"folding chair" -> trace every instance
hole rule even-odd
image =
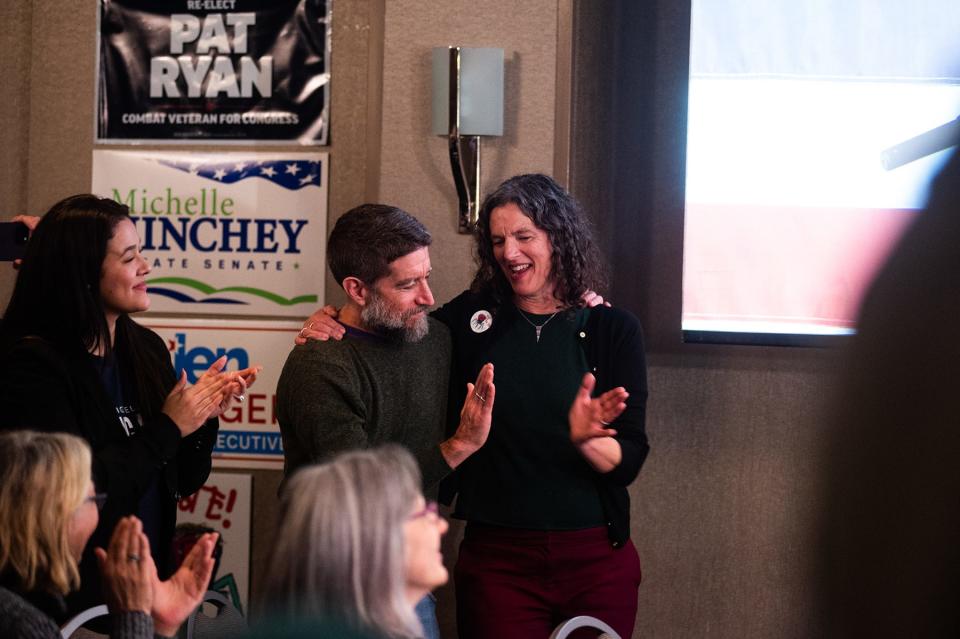
[[[558,625],[550,636],[550,639],[567,639],[571,633],[580,628],[591,628],[598,631],[598,639],[621,639],[618,633],[605,623],[591,616],[576,616]]]
[[[207,591],[200,606],[187,620],[187,626],[186,639],[232,639],[241,635],[247,631],[248,625],[242,614],[227,597],[215,591]],[[209,616],[204,610],[204,603],[211,603],[216,610],[216,616]]]
[[[104,604],[92,607],[79,613],[64,624],[61,628],[61,635],[64,639],[68,639],[84,624],[93,619],[101,616],[105,616],[109,614],[108,607]]]

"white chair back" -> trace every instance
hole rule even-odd
[[[68,639],[84,624],[93,619],[101,616],[105,616],[109,614],[108,607],[104,604],[86,609],[72,618],[65,624],[61,628],[61,635],[64,639]]]
[[[550,636],[550,639],[565,639],[576,630],[580,628],[592,628],[597,630],[599,634],[598,639],[621,639],[620,635],[612,628],[602,621],[591,616],[576,616],[558,625]]]

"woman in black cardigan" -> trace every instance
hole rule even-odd
[[[56,203],[42,219],[31,237],[0,331],[0,402],[1,428],[69,432],[86,439],[93,452],[93,472],[98,491],[108,496],[90,547],[106,546],[110,532],[122,517],[134,514],[141,519],[155,555],[161,579],[170,574],[169,556],[178,500],[200,488],[208,477],[218,427],[217,416],[225,410],[234,394],[241,397],[256,371],[224,372],[225,359],[221,358],[191,386],[174,374],[167,348],[159,336],[131,320],[129,314],[149,308],[145,279],[150,270],[127,208],[115,201],[90,195],[76,195]],[[74,612],[103,602],[93,552],[88,549],[80,563],[82,589],[68,602]]]
[[[548,176],[534,174],[511,177],[483,200],[476,235],[479,266],[472,287],[433,314],[450,328],[455,350],[451,385],[461,388],[488,361],[496,368],[496,392],[491,430],[484,446],[454,471],[441,490],[443,499],[458,494],[453,516],[468,521],[455,572],[458,624],[461,639],[478,639],[547,636],[557,624],[573,616],[590,615],[605,621],[624,637],[632,636],[641,574],[639,558],[630,538],[628,485],[635,479],[650,449],[645,435],[646,371],[640,322],[628,311],[600,306],[585,308],[584,294],[602,287],[601,260],[583,210],[573,197]]]

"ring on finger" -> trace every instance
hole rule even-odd
[[[485,403],[485,397],[480,394],[477,392],[474,393],[474,394],[476,398],[480,400],[483,403]]]
[[[611,422],[600,420],[600,423],[605,426],[610,426],[611,424]]]
[[[139,563],[141,560],[141,556],[135,553],[128,553],[126,558],[127,560],[132,562]]]

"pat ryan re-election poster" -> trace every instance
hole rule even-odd
[[[329,90],[329,0],[99,0],[97,111],[96,129],[98,142],[175,141],[236,142],[295,142],[305,145],[327,145]]]

